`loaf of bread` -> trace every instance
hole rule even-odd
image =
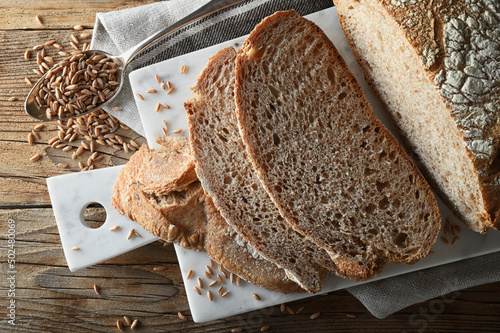
[[[287,222],[317,245],[327,250],[341,274],[355,280],[368,279],[387,262],[412,264],[427,255],[439,232],[441,220],[436,201],[425,179],[392,135],[374,115],[370,105],[358,84],[331,42],[315,24],[303,18],[294,11],[276,13],[262,21],[251,33],[244,43],[236,59],[235,95],[237,119],[242,138],[259,179]],[[240,174],[236,173],[227,182],[235,181]],[[221,167],[220,173],[230,171]]]
[[[328,270],[336,272],[336,267],[326,252],[295,231],[284,221],[276,207],[262,186],[248,158],[238,130],[235,112],[234,93],[234,63],[237,53],[231,46],[220,51],[210,59],[207,65],[199,76],[191,91],[198,96],[185,103],[190,131],[190,139],[196,167],[196,171],[204,189],[211,197],[225,219],[258,253],[285,270],[290,278],[310,292],[317,292],[321,290],[322,282]]]
[[[180,245],[185,248],[206,251],[209,256],[228,270],[254,284],[270,290],[286,293],[303,291],[296,283],[287,279],[285,271],[258,255],[224,220],[210,198],[206,196],[196,175],[193,179],[194,166],[188,139],[180,137],[159,137],[158,141],[162,146],[161,151],[154,151],[144,145],[132,157],[121,171],[114,187],[112,203],[117,211],[138,223],[152,234],[163,239]]]
[[[369,83],[389,112],[407,144],[417,154],[417,162],[443,199],[471,229],[484,234],[489,228],[499,229],[500,225],[500,45],[499,31],[500,23],[500,2],[485,0],[434,0],[409,1],[397,0],[334,0],[345,35]]]

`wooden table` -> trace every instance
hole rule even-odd
[[[71,153],[50,147],[46,142],[57,133],[57,123],[47,124],[33,145],[28,144],[27,137],[37,123],[24,114],[22,105],[29,88],[24,78],[37,79],[32,69],[36,67],[36,51],[32,51],[31,60],[24,59],[25,51],[51,40],[63,45],[65,50],[70,51],[70,34],[91,33],[97,11],[109,11],[155,2],[151,0],[97,0],[92,2],[71,0],[49,0],[18,1],[0,0],[0,36],[0,226],[2,273],[2,301],[0,321],[0,331],[41,332],[116,332],[116,321],[126,316],[138,320],[137,330],[145,332],[228,332],[235,328],[241,328],[246,332],[259,332],[262,326],[270,326],[269,331],[292,332],[399,332],[403,331],[486,332],[500,332],[500,283],[477,287],[444,296],[455,301],[443,302],[440,298],[406,308],[382,321],[373,317],[360,302],[344,290],[288,304],[294,310],[304,307],[300,313],[293,315],[276,307],[199,325],[192,321],[174,250],[159,243],[154,243],[91,268],[71,274],[66,265],[45,182],[47,177],[79,171],[78,159],[72,160]],[[9,291],[7,258],[9,220],[15,221],[15,296],[4,297]],[[97,146],[98,151],[105,157],[95,165],[101,167],[124,164],[131,155],[108,146]],[[88,209],[87,218],[97,224],[104,219],[104,211],[96,207]],[[133,131],[122,129],[117,132],[126,140],[145,141]],[[15,299],[15,328],[8,323],[9,299]],[[47,46],[47,55],[59,60],[55,47]],[[28,161],[35,153],[42,153],[43,157],[35,162]],[[84,31],[72,30],[75,25],[83,25]],[[180,311],[188,318],[184,322],[177,315]],[[318,318],[310,320],[310,314],[321,312]],[[100,287],[99,295],[94,292],[94,283]],[[44,25],[36,22],[35,15],[39,15]],[[68,168],[60,168],[59,163],[68,163]],[[166,266],[164,270],[153,270],[159,266]],[[131,331],[126,324],[124,331]]]

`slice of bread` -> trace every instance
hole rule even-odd
[[[374,115],[370,105],[333,44],[315,24],[303,18],[294,11],[276,13],[263,20],[252,32],[243,45],[236,59],[235,95],[238,124],[246,149],[262,183],[286,220],[297,230],[328,251],[341,273],[353,279],[368,279],[386,262],[412,264],[427,255],[440,230],[441,219],[435,198],[422,175],[392,135]],[[224,174],[226,170],[222,167],[218,172]]]
[[[158,142],[163,146],[160,151],[151,150],[145,145],[132,156],[130,160],[121,171],[114,188],[112,203],[117,211],[138,223],[152,234],[163,239],[180,245],[185,248],[206,251],[209,256],[225,268],[249,282],[267,289],[284,293],[304,292],[297,284],[287,279],[285,271],[261,257],[227,224],[209,198],[205,194],[197,178],[190,182],[186,181],[181,186],[178,180],[186,178],[190,168],[185,166],[193,165],[188,139],[180,137],[159,137]]]
[[[500,229],[500,41],[498,37],[498,29],[500,22],[500,6],[498,1],[432,1],[334,0],[337,7],[342,28],[368,82],[386,107],[409,147],[418,155],[417,162],[443,199],[471,229],[484,234],[489,228]]]
[[[284,220],[276,207],[262,186],[248,157],[239,133],[235,114],[234,91],[234,61],[237,53],[231,46],[220,51],[211,58],[192,88],[197,97],[185,103],[190,131],[190,139],[196,167],[196,171],[204,189],[211,197],[225,219],[260,255],[286,270],[288,276],[310,292],[318,292],[327,273],[327,269],[336,272],[336,267],[325,251],[319,248],[295,231]]]

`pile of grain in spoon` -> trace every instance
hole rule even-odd
[[[89,110],[93,109],[113,97],[115,88],[120,83],[116,81],[120,71],[119,66],[113,60],[102,55],[89,53],[77,53],[69,59],[63,61],[48,71],[35,99],[38,107],[46,110],[45,114],[48,119],[61,118],[73,115],[78,115]]]

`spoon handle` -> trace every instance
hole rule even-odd
[[[136,57],[139,53],[152,44],[163,37],[197,20],[224,9],[247,0],[212,0],[206,4],[177,22],[156,33],[138,44],[121,55],[125,66]]]

